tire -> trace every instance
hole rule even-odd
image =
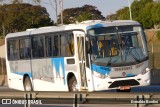
[[[27,76],[24,81],[24,90],[27,91],[33,91],[32,85],[29,77]]]
[[[74,92],[78,91],[78,84],[76,79],[74,75],[71,79],[70,77],[68,84],[69,82],[68,87],[70,92]]]

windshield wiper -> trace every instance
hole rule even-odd
[[[109,62],[108,60],[107,66],[111,66],[112,65],[111,60],[112,62],[112,51],[110,47],[110,50],[111,54],[109,56]]]
[[[128,51],[130,52],[128,52],[130,56],[131,53],[131,55],[136,62],[140,63],[140,61],[132,52],[133,49],[135,49],[136,54],[139,56],[139,55],[136,49],[135,48],[136,47],[130,47]]]

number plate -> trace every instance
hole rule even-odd
[[[122,90],[128,90],[132,87],[128,86],[119,86],[119,89]]]

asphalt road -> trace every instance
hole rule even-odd
[[[108,104],[80,104],[79,107],[135,107],[135,105],[133,104],[122,104],[118,105]],[[73,105],[71,104],[68,105],[64,104],[66,105],[62,104],[58,105],[52,104],[54,105],[31,105],[31,107],[73,107]],[[24,105],[0,105],[0,107],[24,107]]]
[[[136,104],[79,104],[79,107],[136,107]],[[131,92],[160,92],[160,85],[153,85],[149,86],[139,87],[132,88]],[[52,104],[52,105],[50,104],[48,105],[32,105],[29,107],[73,107],[73,104]],[[18,91],[16,90],[10,89],[7,87],[0,87],[0,92],[9,92],[7,91],[11,92]],[[4,105],[0,104],[0,107],[24,107],[24,105]],[[156,105],[157,104],[146,106],[149,107],[160,107],[160,104]],[[116,90],[108,90],[110,91],[106,91],[109,92],[116,92]]]
[[[145,86],[141,87],[133,87],[131,90],[131,92],[160,92],[160,84],[156,84],[156,85]],[[4,92],[11,91],[9,92],[16,91],[18,90],[9,89],[8,87],[0,87],[0,92]],[[118,90],[107,90],[107,92],[115,92]]]

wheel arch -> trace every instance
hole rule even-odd
[[[33,84],[30,76],[28,75],[30,74],[24,74],[23,77],[23,86],[24,88],[24,83],[26,78],[28,77],[30,80],[32,88],[33,90]]]
[[[75,74],[73,72],[69,72],[67,75],[67,85],[70,78],[71,79],[74,75],[76,79],[77,79]]]

